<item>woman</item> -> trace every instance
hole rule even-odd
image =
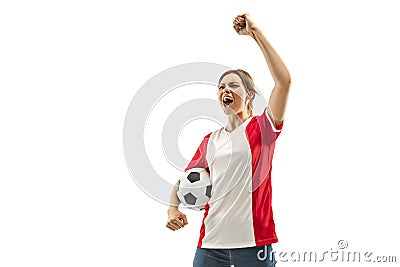
[[[218,89],[218,99],[228,119],[227,126],[205,136],[192,160],[188,165],[186,170],[196,167],[206,168],[209,172],[213,187],[211,199],[205,208],[204,218],[200,231],[200,236],[194,260],[194,267],[229,266],[241,267],[264,266],[275,266],[271,244],[278,241],[275,231],[271,201],[271,166],[275,142],[282,128],[291,79],[286,66],[261,31],[247,13],[236,17],[232,26],[239,35],[247,35],[253,38],[259,46],[264,56],[275,84],[270,96],[268,104],[261,116],[253,116],[252,105],[256,92],[252,78],[248,73],[242,70],[229,70],[220,77]],[[168,221],[166,226],[174,231],[184,227],[187,223],[187,217],[178,209],[179,201],[176,194],[176,186],[171,195],[171,204],[168,210]]]

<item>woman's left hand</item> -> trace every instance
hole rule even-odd
[[[233,22],[233,27],[238,34],[241,35],[251,35],[252,31],[257,28],[256,27],[251,17],[250,17],[248,13],[236,16]]]

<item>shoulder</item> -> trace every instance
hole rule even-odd
[[[274,123],[274,121],[272,117],[268,107],[266,107],[262,113],[262,114],[259,115],[255,115],[249,124],[253,125],[252,126],[256,125],[261,128],[266,130],[267,129],[271,130],[274,132],[279,132],[282,130],[283,122],[284,121],[282,121],[278,123]]]

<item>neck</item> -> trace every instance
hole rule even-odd
[[[234,130],[238,127],[250,117],[250,115],[246,113],[237,113],[239,114],[229,115],[228,118],[228,123],[225,129],[230,132]]]

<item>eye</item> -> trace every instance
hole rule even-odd
[[[236,88],[240,86],[236,83],[231,83],[230,82],[229,87],[234,88]]]
[[[223,90],[225,87],[225,85],[221,85],[217,88],[220,90]]]

